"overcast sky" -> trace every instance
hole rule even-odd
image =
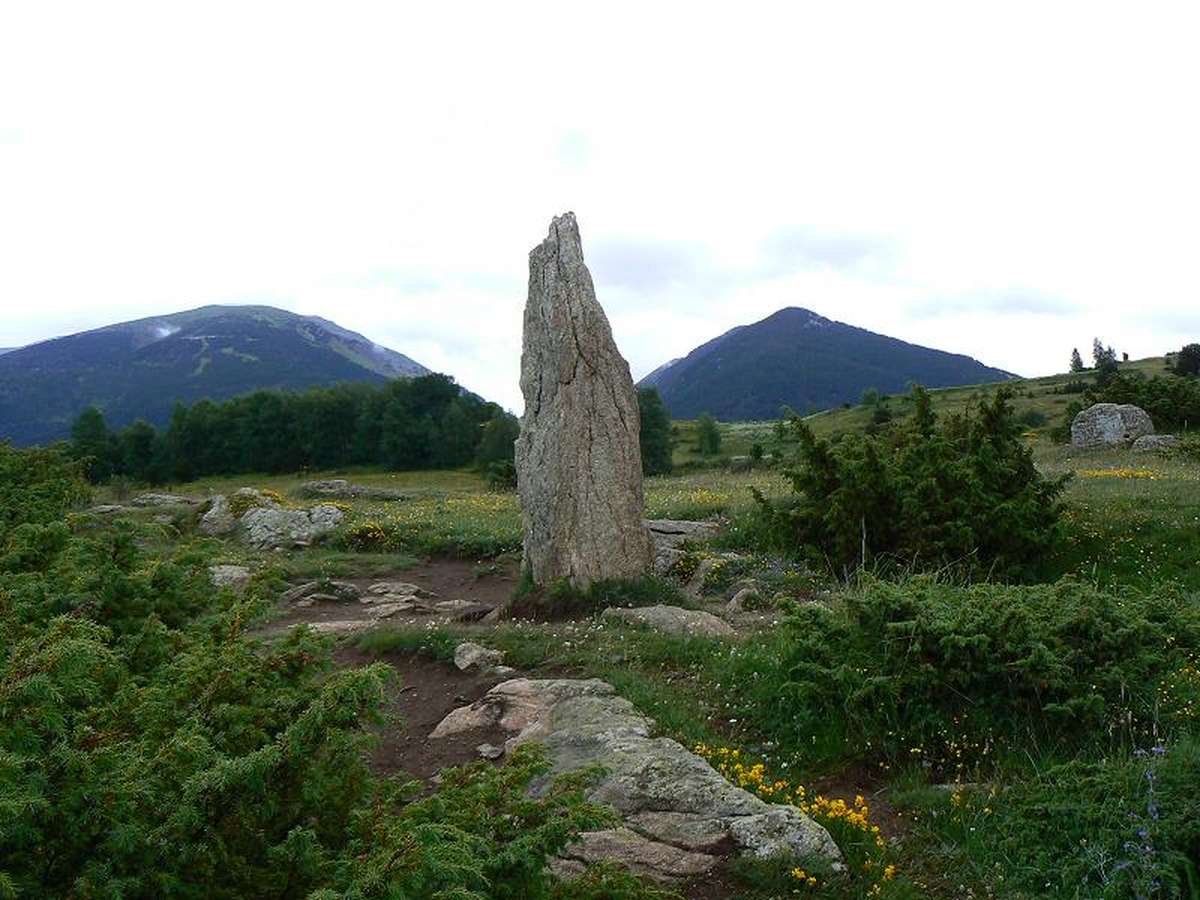
[[[553,3],[206,3],[3,3],[0,20],[0,346],[12,346],[122,320],[217,303],[266,303],[335,320],[519,411],[518,369],[528,250],[543,238],[553,214],[575,210],[599,295],[636,377],[728,329],[790,305],[1032,376],[1063,370],[1073,345],[1088,353],[1093,334],[1138,358],[1200,339],[1200,140],[1196,105],[1200,70],[1195,3],[694,3]]]

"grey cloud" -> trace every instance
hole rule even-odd
[[[990,313],[1050,315],[1066,315],[1080,310],[1079,304],[1064,299],[1021,288],[971,291],[952,295],[931,297],[918,301],[910,306],[910,312],[917,316],[930,317],[941,315],[985,312]]]
[[[711,280],[718,274],[708,263],[709,255],[703,246],[679,242],[653,241],[634,239],[609,239],[596,242],[585,250],[587,262],[598,283],[639,291],[660,291],[675,285]]]
[[[872,235],[825,231],[808,227],[797,227],[778,231],[764,241],[762,247],[766,268],[775,273],[822,267],[844,270],[860,269],[869,264],[889,264],[898,251],[896,243],[889,239]]]

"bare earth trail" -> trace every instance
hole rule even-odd
[[[411,652],[397,650],[378,653],[358,649],[356,638],[377,627],[432,627],[468,624],[449,615],[399,613],[382,621],[372,618],[369,603],[345,602],[318,602],[308,606],[281,603],[279,616],[257,632],[263,637],[276,636],[297,625],[307,624],[338,638],[333,659],[341,667],[357,667],[383,661],[397,673],[387,687],[383,712],[388,721],[377,730],[379,741],[370,754],[370,767],[377,776],[405,775],[432,787],[440,770],[479,761],[481,744],[502,747],[510,735],[498,727],[484,727],[431,740],[430,734],[452,711],[474,703],[500,682],[522,677],[546,678],[562,674],[514,672],[501,675],[475,670],[461,671],[452,663]],[[496,609],[511,597],[517,581],[515,570],[502,568],[480,571],[473,563],[450,559],[433,559],[395,573],[339,579],[366,591],[373,583],[395,581],[415,585],[438,601],[459,600]],[[728,861],[701,878],[674,885],[689,900],[703,900],[736,896],[737,883],[727,871]],[[852,797],[856,793],[875,794],[858,786],[869,778],[853,784],[844,777],[813,784],[830,796]],[[469,633],[463,639],[477,639],[487,645],[486,633],[495,626],[472,613]],[[897,833],[899,823],[886,813],[881,820],[886,832]],[[878,809],[883,805],[876,794],[872,804]]]

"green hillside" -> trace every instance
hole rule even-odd
[[[191,403],[204,398],[221,400],[260,389],[300,389],[343,382],[363,381],[381,383],[391,378],[429,374],[429,370],[409,358],[324,319],[265,306],[208,306],[184,312],[122,323],[29,345],[0,355],[0,437],[21,445],[47,442],[66,436],[75,417],[89,404],[100,408],[111,426],[120,427],[140,418],[163,426],[176,402]]]

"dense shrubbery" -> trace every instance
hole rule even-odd
[[[1147,746],[1161,736],[1194,728],[1200,681],[1188,681],[1185,671],[1200,657],[1200,607],[1182,593],[1162,588],[1149,595],[1127,589],[1117,595],[1074,580],[1028,587],[987,584],[959,587],[920,577],[899,585],[871,579],[833,606],[807,605],[796,609],[789,619],[782,668],[789,674],[777,697],[800,736],[821,735],[830,752],[902,759],[915,748],[928,755],[956,740],[959,751],[1031,746],[1073,748],[1099,739],[1111,746]],[[970,774],[954,768],[968,759],[949,752],[944,777]]]
[[[952,563],[1009,576],[1027,575],[1060,538],[1058,499],[1065,481],[1044,479],[1035,469],[1031,452],[1020,440],[1021,426],[1014,418],[1007,390],[998,390],[991,400],[982,401],[974,415],[954,416],[938,423],[925,390],[914,388],[912,420],[877,435],[847,435],[834,444],[818,439],[798,416],[791,421],[799,440],[797,457],[785,470],[797,497],[780,507],[759,498],[762,523],[752,531],[779,549],[810,552],[839,568],[893,561],[925,566]]]
[[[385,666],[332,672],[327,642],[301,630],[263,647],[244,636],[272,585],[265,576],[252,582],[244,599],[212,590],[203,556],[185,548],[164,559],[149,557],[132,525],[104,526],[82,516],[73,528],[64,517],[87,493],[74,464],[55,451],[15,451],[0,444],[4,518],[0,519],[0,896],[161,897],[575,897],[546,873],[545,861],[580,830],[607,822],[606,813],[584,801],[579,777],[530,799],[523,788],[547,769],[534,750],[519,753],[502,769],[482,764],[446,774],[438,790],[418,800],[414,787],[372,778],[364,763],[365,724],[377,720],[389,671]],[[638,885],[626,879],[620,896],[638,896]],[[577,895],[606,896],[592,884]]]
[[[377,464],[393,469],[444,468],[512,459],[517,420],[497,406],[464,392],[447,376],[432,375],[413,379],[397,379],[385,385],[348,384],[296,393],[261,391],[219,403],[203,400],[189,407],[177,404],[167,428],[161,432],[144,422],[135,422],[117,434],[109,430],[99,410],[86,409],[72,426],[72,454],[87,462],[89,479],[98,483],[120,474],[145,482],[184,481],[209,475],[327,469],[362,464]]]

